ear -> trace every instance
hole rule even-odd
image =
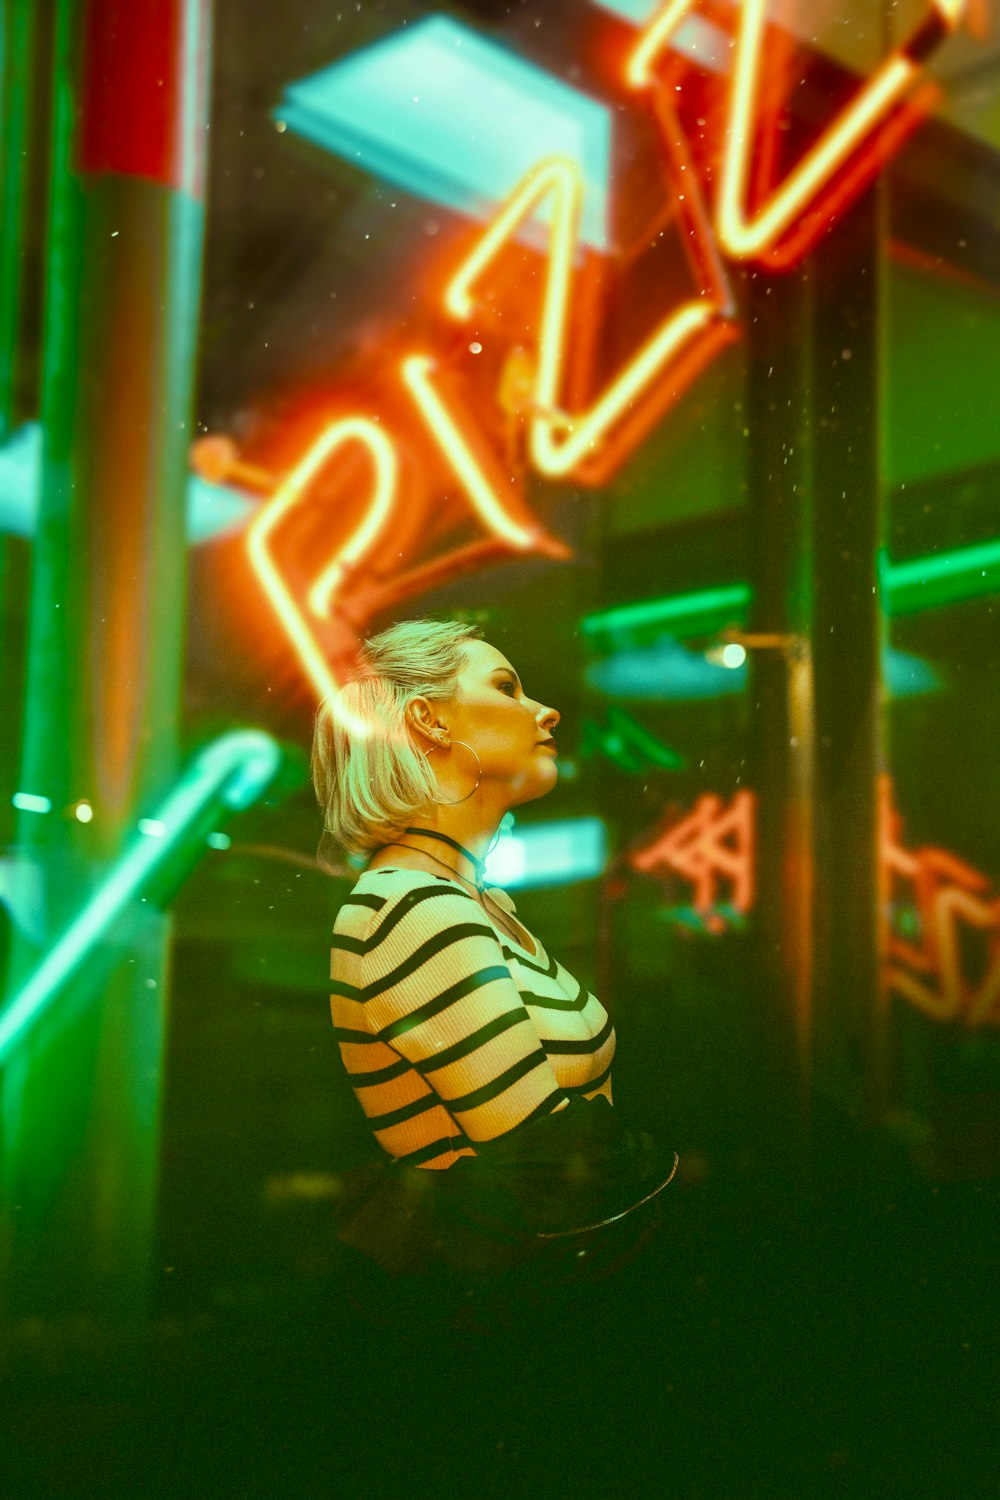
[[[440,715],[441,705],[420,696],[412,699],[407,706],[405,718],[407,725],[419,748],[426,752],[432,749],[446,747],[450,742],[450,736],[447,725]]]

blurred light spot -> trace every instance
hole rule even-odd
[[[22,811],[30,811],[38,813],[48,813],[51,809],[51,802],[49,798],[35,794],[23,792],[16,792],[12,798],[13,807]]]
[[[231,838],[223,832],[216,831],[208,834],[206,842],[211,848],[219,850],[225,850],[231,847]]]
[[[603,821],[593,816],[532,826],[501,837],[486,862],[486,881],[505,887],[520,887],[557,885],[597,877],[603,870],[607,861],[606,830]]]
[[[92,821],[94,815],[92,806],[86,799],[82,799],[73,807],[73,812],[76,819],[80,822],[86,824]]]
[[[162,837],[165,832],[165,826],[162,821],[155,819],[144,818],[139,820],[138,825],[139,832],[150,837]]]

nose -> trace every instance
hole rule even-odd
[[[541,706],[536,718],[539,728],[552,732],[560,721],[560,715],[558,711],[551,707]]]

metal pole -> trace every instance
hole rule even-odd
[[[209,0],[57,0],[53,100],[53,148],[43,366],[43,452],[39,519],[34,548],[21,787],[51,800],[51,814],[23,813],[18,830],[22,856],[40,878],[48,943],[62,932],[175,776],[178,754],[185,587],[184,495],[200,289]],[[54,1008],[7,1064],[2,1081],[3,1246],[9,1317],[89,1316],[98,1322],[142,1320],[153,1226],[160,1077],[168,951],[168,921],[136,901],[74,979],[76,1004]],[[39,960],[39,948],[22,939],[8,975],[11,990]]]

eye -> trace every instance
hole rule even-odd
[[[516,696],[516,685],[514,681],[508,678],[499,684],[501,691],[507,693],[511,696]]]

